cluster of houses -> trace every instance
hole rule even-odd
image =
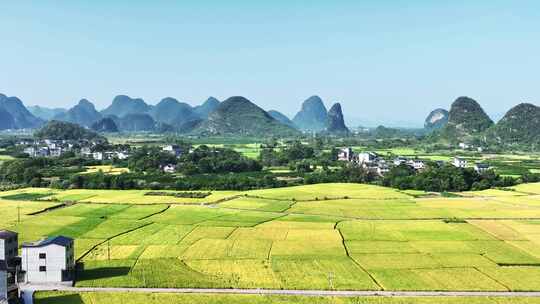
[[[19,285],[23,283],[48,284],[71,283],[74,278],[75,265],[74,252],[74,243],[73,239],[61,236],[51,237],[34,242],[24,243],[21,246],[21,256],[18,256],[18,246],[19,248],[18,235],[16,232],[5,230],[0,230],[0,303],[15,301],[19,298]]]
[[[29,140],[19,142],[18,145],[23,146],[23,152],[29,155],[29,157],[58,157],[67,152],[71,152],[72,151],[86,158],[97,160],[99,161],[115,159],[122,160],[129,158],[130,152],[126,150],[100,151],[95,151],[93,148],[98,144],[93,142],[86,142],[59,140],[50,140],[46,139],[33,141]],[[182,148],[178,145],[166,145],[162,147],[162,151],[172,154],[176,157],[180,157],[184,152]],[[160,167],[161,170],[166,173],[172,173],[176,172],[176,164],[167,164]]]
[[[184,153],[183,149],[178,145],[167,145],[162,147],[162,151],[165,152],[169,153],[173,155],[178,158],[179,157]],[[161,170],[166,173],[175,173],[177,168],[175,164],[168,164],[161,166]]]
[[[44,139],[46,140],[26,141],[22,141],[17,144],[23,146],[24,146],[23,152],[27,154],[31,157],[58,157],[62,155],[67,152],[72,151],[75,145],[72,141],[60,140],[56,140]]]
[[[394,166],[406,165],[417,171],[423,170],[427,166],[427,161],[416,158],[397,157],[391,161],[388,161],[376,153],[372,152],[364,152],[358,153],[354,152],[352,148],[348,147],[349,148],[344,148],[339,151],[337,157],[339,161],[351,162],[361,166],[365,169],[381,176],[389,172],[391,167]],[[468,164],[467,160],[459,157],[454,157],[451,163],[454,166],[460,168],[466,168]],[[485,172],[491,169],[488,164],[480,163],[476,163],[473,168],[479,173]],[[435,161],[440,166],[444,165],[444,161]]]
[[[26,141],[21,141],[18,145],[23,146],[23,152],[31,157],[59,157],[68,152],[74,152],[78,153],[84,157],[97,160],[107,160],[115,158],[122,160],[129,157],[129,151],[106,151],[102,152],[91,149],[98,144],[97,142],[79,141],[57,140],[44,139],[46,140]]]
[[[102,161],[103,160],[108,160],[115,159],[124,160],[128,158],[129,156],[129,152],[124,150],[125,151],[96,151],[92,152],[92,149],[89,147],[83,147],[80,151],[81,155],[84,157]]]
[[[458,144],[458,148],[462,150],[468,151],[472,151],[483,152],[484,150],[484,148],[479,146],[476,146],[472,144],[463,142],[461,142]]]

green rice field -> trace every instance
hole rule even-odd
[[[370,185],[354,184],[319,184],[314,185],[240,192],[214,192],[206,198],[177,198],[169,196],[145,196],[145,190],[114,191],[96,190],[61,190],[28,188],[0,193],[0,227],[20,232],[20,241],[29,241],[52,235],[64,235],[74,238],[78,265],[76,287],[155,287],[232,288],[421,291],[540,291],[540,184],[524,184],[507,191],[495,190],[461,193],[455,197],[429,196]],[[100,295],[88,294],[74,295],[42,293],[37,303],[54,303],[58,297],[72,303],[100,303]],[[381,303],[377,298],[357,300],[324,298],[315,303]],[[137,295],[132,303],[152,303],[167,295]],[[170,300],[186,303],[203,303],[204,296],[176,296]],[[269,297],[238,297],[239,302],[268,303]],[[390,302],[383,303],[433,303],[425,298]],[[296,298],[277,298],[284,303],[301,303]]]

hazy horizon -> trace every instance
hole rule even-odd
[[[196,3],[161,1],[134,4],[130,1],[59,1],[55,2],[33,1],[1,3],[0,8],[6,13],[0,20],[0,32],[6,45],[1,49],[0,93],[18,97],[27,105],[69,108],[85,97],[101,109],[109,105],[115,95],[124,94],[154,104],[168,95],[193,106],[202,103],[210,95],[222,100],[241,94],[266,110],[275,109],[292,118],[306,98],[317,93],[328,107],[340,101],[350,125],[352,119],[391,126],[421,126],[428,113],[435,108],[448,108],[458,96],[468,96],[477,100],[494,120],[520,102],[540,103],[536,72],[540,66],[537,56],[540,50],[537,34],[540,24],[540,4],[534,1],[484,1],[443,3],[419,0],[391,4],[378,1],[333,2],[321,1],[275,1],[268,3],[241,1],[200,1]]]

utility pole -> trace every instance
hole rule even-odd
[[[111,257],[110,256],[110,241],[107,242],[108,246],[107,245],[108,253],[108,259],[110,262]]]
[[[20,223],[20,203],[17,207],[18,217],[17,222]]]
[[[334,283],[333,285],[334,274],[333,272],[329,272],[328,275],[329,284],[330,290],[334,290]]]

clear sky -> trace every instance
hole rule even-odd
[[[540,104],[540,2],[535,0],[410,1],[297,1],[293,0],[255,1],[180,1],[22,0],[0,2],[0,92],[10,96],[18,96],[28,105],[69,107],[82,98],[90,99],[100,109],[109,104],[115,95],[124,94],[140,97],[152,105],[168,95],[192,104],[199,104],[211,95],[221,99],[234,95],[243,95],[267,110],[274,108],[292,116],[307,97],[318,93],[328,106],[337,101],[342,103],[346,118],[361,118],[366,125],[375,123],[421,125],[428,112],[437,107],[447,108],[456,97],[466,95],[475,98],[491,116],[498,117],[515,104],[525,101]]]

